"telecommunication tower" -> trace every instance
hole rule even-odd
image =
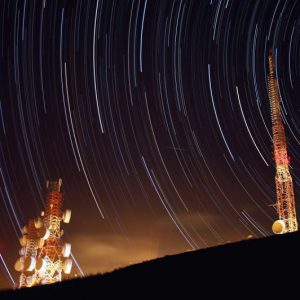
[[[61,188],[62,180],[60,179],[57,181],[47,181],[46,186],[47,190],[45,208],[45,212],[42,212],[41,217],[44,218],[36,223],[42,224],[39,230],[40,238],[44,240],[44,244],[38,256],[39,268],[37,270],[39,279],[41,280],[41,283],[46,284],[61,281],[62,277],[62,269],[66,274],[70,273],[72,265],[72,260],[68,259],[63,262],[61,257],[69,257],[71,252],[71,244],[67,243],[62,247],[61,237],[63,233],[60,227],[61,220],[68,224],[71,216],[71,210],[66,210],[64,214],[62,211],[62,195]]]
[[[289,168],[289,159],[287,153],[286,137],[281,115],[280,103],[281,99],[279,93],[279,89],[274,70],[274,67],[272,55],[272,51],[270,50],[268,62],[269,62],[269,74],[268,78],[269,96],[271,112],[273,138],[274,156],[276,167],[276,174],[275,178],[277,199],[277,203],[276,203],[279,219],[273,223],[272,229],[274,233],[278,234],[297,231],[298,227],[296,216],[293,183]]]
[[[27,287],[42,284],[48,284],[58,282],[62,280],[62,272],[70,274],[72,266],[72,261],[69,257],[71,253],[71,243],[62,244],[61,238],[63,234],[63,230],[61,230],[61,221],[69,224],[71,216],[71,210],[68,209],[62,213],[62,205],[63,199],[61,189],[62,181],[60,178],[58,181],[46,181],[46,189],[45,210],[41,212],[41,216],[29,221],[27,232],[23,231],[25,235],[20,239],[21,245],[25,243],[25,252],[20,253],[21,257],[15,264],[15,269],[22,272],[20,278],[20,287]],[[32,250],[26,252],[27,247]],[[27,272],[31,272],[29,277]],[[24,277],[28,280],[22,279]]]

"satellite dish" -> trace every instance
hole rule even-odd
[[[62,179],[60,178],[59,177],[58,182],[59,192],[62,185]]]
[[[27,276],[26,279],[26,284],[30,286],[34,284],[34,277],[32,276]]]
[[[38,217],[34,219],[34,224],[36,229],[37,228],[38,229],[42,227],[43,225],[42,219],[39,217]]]
[[[24,256],[25,254],[25,247],[23,247],[19,250],[19,254],[20,256]]]
[[[36,263],[36,259],[34,257],[30,256],[29,256],[25,258],[24,264],[24,268],[28,271],[33,271],[35,267]]]
[[[65,223],[69,223],[71,218],[71,211],[70,209],[66,209],[66,210],[63,215],[63,222]]]
[[[45,240],[41,238],[39,239],[37,244],[38,248],[42,248],[44,245]]]
[[[63,270],[65,274],[70,274],[72,267],[72,260],[70,259],[68,259],[64,261],[63,266]]]
[[[27,234],[27,226],[23,226],[25,227],[21,227],[23,228],[21,230],[22,234]]]
[[[41,227],[38,232],[39,233],[39,237],[44,240],[48,239],[50,235],[50,230],[44,227]]]
[[[65,243],[62,249],[62,253],[63,257],[69,257],[71,253],[71,244],[69,243]]]
[[[272,228],[273,233],[278,234],[283,234],[285,230],[285,224],[283,220],[277,220],[273,223]]]
[[[38,272],[43,273],[45,270],[47,266],[47,263],[45,259],[41,258],[40,257],[37,261],[36,266],[37,267],[35,267]]]
[[[14,266],[15,270],[19,272],[23,271],[24,267],[23,259],[19,258],[16,262]]]
[[[25,247],[27,242],[27,238],[25,234],[24,236],[22,236],[19,240],[20,243],[22,247]]]

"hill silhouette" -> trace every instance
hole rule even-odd
[[[237,296],[241,299],[248,299],[249,294],[256,295],[255,299],[261,299],[262,292],[270,295],[267,299],[271,299],[271,295],[279,296],[279,294],[299,290],[298,285],[292,285],[293,281],[298,281],[299,265],[300,232],[274,236],[258,239],[247,240],[215,247],[165,257],[134,265],[105,274],[69,280],[56,284],[25,289],[5,291],[0,293],[0,300],[19,299],[108,299],[130,299],[134,298],[145,299],[163,299],[162,295],[166,295],[165,300],[182,295],[181,299],[187,299],[189,295],[193,294],[195,299],[218,299],[226,299]]]

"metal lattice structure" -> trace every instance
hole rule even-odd
[[[45,240],[44,245],[39,254],[39,259],[44,259],[46,267],[42,270],[38,271],[39,277],[44,283],[52,283],[56,282],[61,281],[62,265],[62,256],[61,233],[60,224],[62,217],[62,201],[61,184],[61,180],[56,181],[47,182],[46,186],[47,190],[46,198],[45,211],[43,221],[44,228],[50,231],[44,234],[49,235]]]
[[[47,181],[46,186],[45,209],[38,218],[29,221],[28,229],[23,231],[25,235],[19,241],[26,246],[24,253],[20,253],[21,257],[15,264],[15,269],[22,272],[20,278],[20,287],[29,287],[34,285],[55,283],[62,280],[62,272],[69,275],[72,265],[72,260],[68,258],[71,253],[71,244],[67,243],[63,245],[61,239],[63,232],[61,229],[61,220],[65,223],[69,223],[71,216],[71,210],[62,211],[62,205],[63,199],[61,190],[62,180],[60,179],[56,181]],[[63,261],[64,257],[68,259]]]
[[[38,249],[38,232],[35,226],[33,219],[29,219],[28,226],[24,226],[22,229],[23,235],[20,239],[20,243],[22,247],[19,252],[21,256],[15,265],[15,269],[22,272],[19,279],[19,288],[26,287],[30,287],[34,285],[36,280],[35,270],[34,268],[36,261]]]
[[[297,231],[298,227],[296,216],[293,182],[289,169],[289,158],[287,153],[287,149],[285,132],[282,120],[280,105],[281,98],[280,97],[278,83],[275,75],[272,54],[270,49],[269,58],[269,74],[268,78],[269,96],[271,112],[273,140],[274,154],[274,158],[276,166],[276,174],[275,178],[277,199],[277,203],[276,203],[279,220],[275,221],[272,228],[274,233],[284,233]]]

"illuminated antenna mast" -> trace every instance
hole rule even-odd
[[[293,183],[289,170],[289,159],[287,153],[287,149],[285,132],[282,121],[280,106],[280,99],[278,83],[275,76],[272,56],[272,52],[270,49],[269,58],[269,72],[268,81],[270,105],[271,110],[272,126],[273,137],[274,157],[276,165],[276,174],[275,178],[277,198],[277,211],[280,219],[273,223],[272,229],[274,233],[278,234],[297,231],[298,227],[296,216]]]
[[[19,253],[20,257],[15,264],[15,269],[21,272],[19,287],[30,287],[34,285],[54,283],[62,280],[62,270],[66,274],[70,274],[72,266],[72,261],[69,257],[71,253],[71,244],[67,243],[62,246],[61,238],[63,234],[63,230],[61,230],[61,221],[69,224],[71,216],[71,210],[67,209],[63,214],[62,209],[62,194],[61,190],[62,180],[60,179],[57,181],[47,181],[46,186],[47,189],[45,205],[45,212],[41,212],[41,217],[29,220],[28,227],[24,226],[22,230],[23,236],[19,239],[22,247]]]
[[[45,207],[45,211],[41,214],[43,218],[35,223],[39,223],[39,236],[45,242],[39,254],[36,269],[37,276],[41,284],[47,284],[61,281],[62,277],[62,269],[65,274],[69,274],[72,267],[72,260],[68,258],[63,262],[62,257],[69,257],[71,253],[71,244],[67,243],[62,247],[61,237],[63,233],[60,226],[61,220],[65,223],[69,223],[71,216],[71,211],[67,210],[62,214],[62,194],[61,190],[62,180],[60,179],[57,181],[47,181],[46,186],[47,190]]]

